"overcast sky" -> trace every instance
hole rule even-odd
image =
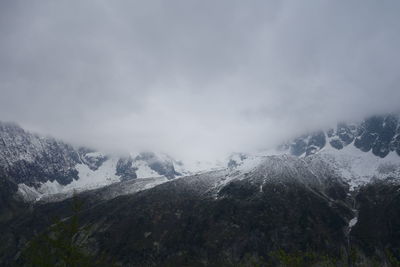
[[[302,132],[328,126],[339,120],[353,120],[377,112],[397,111],[400,107],[400,1],[370,0],[245,1],[233,0],[194,1],[188,0],[130,1],[124,0],[30,1],[0,0],[0,120],[16,122],[29,129],[54,136],[76,144],[84,144],[108,151],[124,151],[153,150],[164,151],[181,158],[205,158],[218,157],[231,151],[249,151],[268,146]]]

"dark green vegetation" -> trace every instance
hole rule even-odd
[[[67,255],[73,263],[59,266],[88,266],[104,255],[110,255],[120,266],[386,266],[398,266],[399,253],[400,213],[400,186],[386,182],[373,183],[361,189],[355,198],[359,214],[359,220],[349,234],[348,222],[354,215],[352,210],[353,198],[346,194],[347,187],[333,181],[322,189],[293,181],[257,183],[253,178],[234,181],[223,187],[217,196],[202,188],[208,188],[202,183],[196,185],[202,177],[186,179],[179,179],[133,195],[123,196],[107,201],[101,201],[92,194],[83,194],[76,197],[85,203],[78,212],[71,210],[74,200],[39,205],[26,209],[2,223],[0,259],[3,265],[10,265],[14,262],[38,262],[46,255],[53,255],[45,260],[64,260],[62,255]],[[54,224],[54,217],[69,218]]]
[[[86,228],[81,229],[79,222],[79,212],[81,209],[81,202],[74,197],[71,209],[72,208],[73,213],[72,216],[63,220],[56,220],[53,225],[50,226],[41,233],[37,235],[28,242],[26,246],[22,251],[21,256],[16,261],[18,265],[26,266],[39,267],[66,266],[76,267],[85,266],[98,266],[111,267],[115,265],[110,259],[110,257],[104,254],[96,257],[88,252],[84,240],[88,238],[88,233]]]
[[[390,256],[392,262],[399,263],[400,249],[400,185],[392,184],[390,180],[385,181],[387,182],[377,181],[362,188],[356,199],[358,204],[359,214],[359,221],[352,230],[352,237],[355,245],[362,247],[366,254],[371,255],[377,251],[381,251]]]

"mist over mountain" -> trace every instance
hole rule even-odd
[[[338,121],[359,121],[371,115],[397,111],[400,93],[398,89],[400,32],[398,20],[399,2],[387,1],[383,4],[370,0],[360,3],[324,1],[302,3],[295,1],[256,1],[250,4],[237,1],[202,2],[186,1],[117,2],[101,1],[91,3],[84,1],[43,1],[39,4],[19,1],[2,1],[0,11],[0,34],[3,40],[0,45],[0,83],[1,87],[0,110],[3,121],[13,121],[32,131],[51,135],[77,145],[91,146],[110,152],[139,151],[144,150],[166,152],[176,157],[198,159],[219,158],[233,152],[271,147],[303,133],[331,126]]]
[[[164,266],[361,267],[368,266],[400,267],[400,52],[400,1],[339,1],[321,0],[299,1],[295,0],[247,1],[234,0],[206,1],[182,0],[126,1],[46,0],[40,1],[4,0],[0,5],[0,266]]]

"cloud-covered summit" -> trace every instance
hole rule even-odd
[[[0,119],[16,121],[26,127],[77,143],[86,144],[112,151],[152,149],[166,151],[179,156],[196,158],[216,156],[233,151],[254,149],[267,146],[306,130],[326,126],[338,120],[353,120],[373,113],[399,110],[400,30],[400,3],[396,1],[255,1],[156,1],[45,1],[1,1],[0,6]]]

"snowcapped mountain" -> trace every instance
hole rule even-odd
[[[16,184],[23,183],[29,186],[38,187],[42,182],[53,181],[57,181],[59,184],[64,185],[71,183],[73,180],[78,178],[78,171],[74,169],[75,164],[81,163],[79,152],[71,146],[51,138],[46,138],[35,135],[25,131],[17,125],[8,123],[0,123],[0,170],[3,175],[11,178]]]
[[[256,165],[266,156],[287,154],[302,158],[318,158],[326,163],[333,170],[340,175],[352,190],[375,179],[382,179],[400,176],[400,124],[398,115],[371,116],[359,124],[339,123],[335,128],[304,135],[282,145],[277,150],[251,154],[239,153],[233,154],[223,163],[219,162],[215,163],[200,162],[195,165],[189,167],[167,155],[153,152],[143,152],[120,157],[105,154],[95,150],[82,147],[77,148],[50,137],[44,137],[25,131],[17,125],[9,123],[0,123],[0,173],[18,186],[18,192],[25,200],[32,201],[51,195],[70,195],[74,192],[80,192],[103,187],[114,183],[128,181],[132,179],[154,178],[159,177],[164,181],[213,169],[215,170],[227,168],[238,170]]]
[[[44,138],[26,132],[14,125],[4,124],[1,133],[1,169],[4,179],[0,185],[0,245],[0,264],[19,261],[21,244],[52,223],[50,218],[59,216],[68,221],[73,192],[84,205],[80,223],[81,229],[88,229],[88,239],[78,241],[80,246],[87,247],[94,256],[106,251],[112,254],[121,266],[158,266],[168,264],[172,266],[220,265],[225,262],[250,266],[255,262],[268,267],[264,260],[271,260],[271,253],[282,251],[315,256],[314,266],[325,266],[327,258],[339,266],[383,266],[397,266],[390,263],[393,255],[399,258],[400,244],[400,180],[399,117],[392,115],[371,117],[358,124],[339,123],[336,128],[301,136],[272,151],[265,151],[252,154],[238,153],[230,155],[224,166],[220,163],[194,164],[203,171],[205,166],[213,166],[214,170],[191,173],[186,166],[166,155],[146,152],[117,157],[84,148],[76,148],[50,138]],[[14,197],[17,190],[24,199],[35,201],[27,204]],[[249,260],[245,255],[253,255]]]
[[[314,154],[328,145],[338,150],[340,150],[351,144],[363,152],[367,152],[371,151],[374,155],[382,158],[386,157],[389,153],[394,152],[400,156],[400,137],[399,116],[391,114],[392,115],[374,116],[370,117],[358,124],[353,124],[339,123],[335,129],[330,129],[326,131],[321,131],[299,137],[292,142],[286,145],[286,148],[289,149],[291,154],[298,156],[306,156]]]
[[[50,137],[44,137],[25,131],[16,124],[0,122],[0,175],[18,186],[18,193],[26,200],[30,201],[39,199],[44,196],[62,193],[78,192],[102,187],[116,182],[153,177],[161,177],[169,179],[192,173],[184,168],[182,163],[167,155],[150,152],[143,152],[122,157],[109,155],[87,148],[82,147],[78,148]]]
[[[353,189],[358,186],[362,185],[377,179],[396,178],[400,178],[400,127],[399,116],[391,114],[390,115],[376,116],[369,117],[359,124],[353,124],[339,123],[335,129],[330,129],[324,132],[319,132],[306,136],[301,137],[288,145],[289,152],[300,157],[305,156],[319,157],[335,169]]]
[[[349,184],[351,190],[377,179],[383,180],[387,178],[400,178],[400,125],[399,116],[391,114],[380,116],[372,116],[357,124],[338,123],[336,128],[332,128],[325,131],[320,131],[304,135],[284,144],[274,151],[266,151],[255,154],[248,154],[240,153],[234,154],[229,158],[228,167],[233,168],[248,164],[253,161],[258,161],[258,158],[268,155],[291,155],[302,158],[307,158],[318,159],[322,161],[343,178],[344,181]]]
[[[278,246],[283,248],[300,247],[308,244],[318,248],[319,252],[329,251],[333,254],[341,250],[345,251],[349,230],[349,223],[354,217],[353,211],[348,206],[347,185],[322,161],[316,158],[300,158],[289,155],[259,157],[257,164],[244,164],[237,168],[227,168],[164,181],[158,181],[152,178],[127,180],[98,189],[80,193],[77,196],[85,205],[81,223],[91,232],[90,241],[97,251],[109,251],[124,266],[146,266],[150,257],[155,266],[167,263],[177,267],[183,265],[173,261],[181,256],[183,249],[192,251],[186,258],[198,261],[207,260],[213,266],[219,266],[218,261],[222,258],[227,260],[252,251],[263,257]],[[62,211],[64,216],[68,216],[68,208],[71,198],[58,202],[47,203],[43,201],[37,203],[34,212],[25,216],[40,219],[24,220],[18,224],[17,229],[40,229],[43,215],[50,216]],[[19,230],[15,233],[7,234],[22,238],[24,231]],[[148,179],[151,186],[141,182]]]

